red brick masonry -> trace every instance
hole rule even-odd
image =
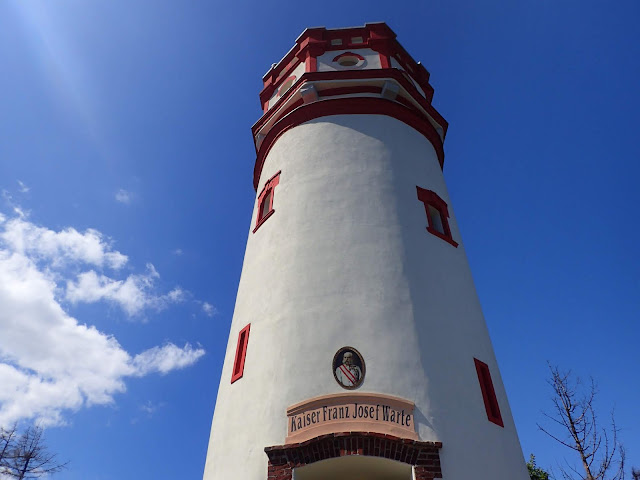
[[[322,460],[350,455],[374,456],[402,462],[415,466],[415,480],[429,480],[442,477],[440,465],[439,450],[442,446],[442,442],[422,442],[378,433],[364,432],[343,432],[324,435],[299,443],[266,447],[265,452],[269,458],[268,471],[268,480],[291,480],[293,469]]]

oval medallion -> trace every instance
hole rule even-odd
[[[346,346],[338,350],[334,357],[332,366],[334,377],[340,386],[350,390],[358,388],[363,382],[365,374],[365,363],[363,357],[355,348]]]

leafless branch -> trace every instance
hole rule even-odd
[[[0,443],[0,446],[6,447],[0,473],[21,480],[28,480],[35,479],[58,472],[65,468],[67,463],[59,462],[56,455],[49,452],[46,447],[43,440],[43,429],[38,426],[31,426],[18,436],[15,424],[11,429],[7,430],[2,429],[3,439],[9,438],[4,443]],[[11,432],[10,436],[4,432]]]
[[[567,467],[559,466],[562,476],[566,480],[624,480],[624,472],[625,452],[617,437],[619,432],[612,412],[611,417],[611,426],[605,429],[599,425],[594,403],[597,393],[597,386],[592,378],[588,386],[582,384],[579,378],[573,376],[571,371],[563,372],[556,367],[549,365],[551,375],[548,381],[553,390],[552,402],[554,410],[552,414],[544,413],[545,417],[551,420],[559,433],[540,425],[539,429],[559,443],[577,452],[582,470],[580,471],[567,462]]]

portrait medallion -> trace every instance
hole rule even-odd
[[[363,357],[355,348],[346,346],[338,350],[334,357],[332,366],[335,379],[341,387],[351,390],[359,387],[363,382],[365,374],[365,363]]]

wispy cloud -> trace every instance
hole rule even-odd
[[[202,309],[205,314],[210,317],[214,316],[217,312],[218,313],[216,308],[211,304],[207,302],[203,302],[202,305]]]
[[[144,412],[150,417],[154,414],[161,408],[166,404],[162,403],[155,403],[150,400],[144,404],[140,405],[140,410]]]
[[[192,365],[204,355],[204,350],[188,343],[181,347],[170,342],[135,354],[128,353],[114,337],[80,321],[69,314],[58,297],[68,295],[69,291],[64,288],[68,281],[69,264],[100,266],[110,268],[121,267],[128,257],[113,250],[100,232],[91,230],[81,233],[72,228],[56,231],[32,224],[22,218],[0,218],[0,345],[0,425],[31,418],[47,425],[65,423],[65,413],[89,406],[113,403],[115,395],[126,391],[126,378],[145,376],[154,373],[166,374]],[[158,275],[151,265],[144,273],[128,277],[124,280],[114,280],[92,270],[72,285],[85,285],[75,294],[88,296],[93,288],[93,299],[113,298],[132,313],[157,302],[176,302],[185,295],[179,287],[164,295],[153,294],[152,285]]]
[[[7,189],[3,189],[1,194],[6,203],[10,206],[14,214],[21,218],[26,218],[30,212],[24,210],[18,205],[14,203],[13,197]]]
[[[175,303],[179,303],[185,300],[187,296],[187,292],[180,287],[175,287],[174,289],[169,292],[166,296],[166,297],[170,302]]]
[[[30,187],[29,187],[24,183],[20,180],[17,180],[17,182],[19,186],[19,191],[22,193],[27,193],[30,191]]]
[[[181,248],[176,248],[172,253],[177,256],[179,256],[183,255],[184,252],[183,251]]]
[[[155,403],[150,400],[145,403],[139,406],[139,409],[144,415],[147,419],[151,419],[161,408],[165,406],[165,402]],[[142,419],[138,416],[135,417],[129,422],[133,425],[138,424]],[[3,480],[1,476],[0,475],[0,480]]]
[[[129,192],[123,189],[119,189],[115,194],[115,200],[119,202],[120,203],[128,205],[131,202],[132,198],[132,194]]]

